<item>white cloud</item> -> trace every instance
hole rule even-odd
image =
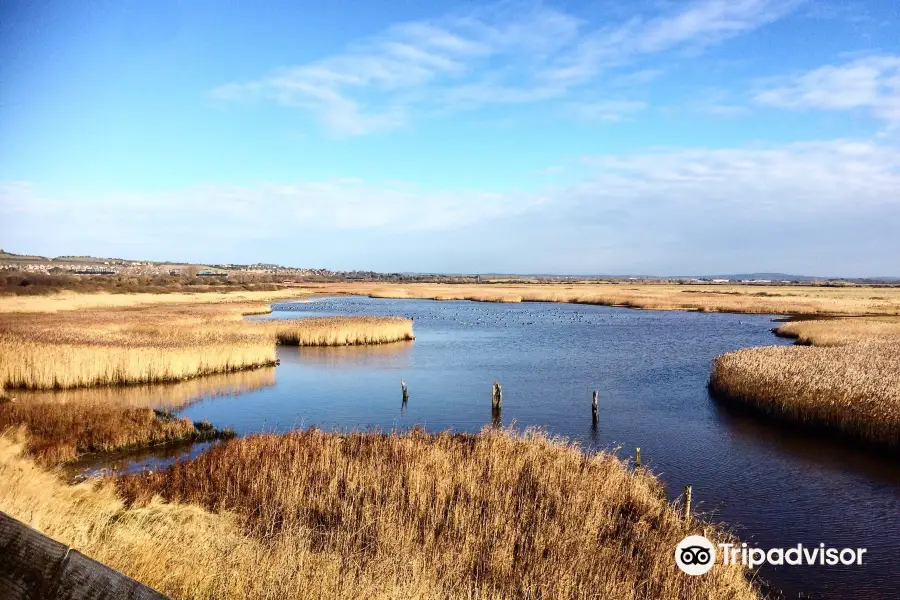
[[[642,56],[661,52],[685,46],[703,47],[760,27],[784,16],[800,3],[794,0],[777,1],[769,0],[702,0],[683,5],[682,10],[647,20],[637,16],[623,24],[603,28],[585,35],[570,52],[558,58],[555,65],[543,72],[544,79],[571,84],[583,83],[595,77],[603,71],[626,63]]]
[[[797,3],[793,0],[699,0],[648,20],[638,16],[591,31],[575,16],[547,7],[504,2],[463,15],[451,15],[432,20],[397,24],[379,35],[350,45],[344,52],[309,63],[275,71],[256,80],[226,84],[212,91],[212,97],[225,101],[270,100],[285,106],[311,111],[334,135],[357,135],[396,128],[423,113],[433,114],[499,103],[508,104],[540,101],[563,96],[574,86],[586,85],[606,70],[633,62],[643,56],[681,47],[702,47],[753,29],[783,16]],[[610,78],[610,85],[639,85],[658,75],[658,70],[637,68],[633,73],[622,73]]]
[[[369,266],[373,256],[384,269],[469,270],[556,268],[560,271],[629,270],[633,264],[694,273],[704,256],[729,256],[749,268],[756,255],[791,261],[807,272],[829,272],[820,255],[827,250],[847,265],[846,273],[887,273],[897,267],[889,261],[900,249],[892,226],[900,212],[900,149],[851,139],[781,145],[719,149],[662,148],[630,155],[606,155],[583,158],[581,184],[554,186],[552,176],[539,191],[491,193],[482,191],[429,190],[404,182],[375,183],[352,179],[243,186],[208,185],[160,193],[125,193],[79,197],[55,196],[23,183],[0,184],[0,218],[5,246],[43,254],[88,252],[124,256],[167,256],[173,259],[221,260],[225,247],[245,261],[255,261],[263,247],[271,249],[267,256],[288,262],[295,256],[339,257],[347,268]],[[583,255],[580,264],[564,264],[566,257]],[[602,245],[606,264],[595,253]],[[568,250],[557,253],[564,241]]]
[[[416,231],[442,231],[468,226],[475,222],[511,216],[531,209],[541,201],[533,195],[509,193],[503,195],[479,191],[427,191],[407,182],[392,182],[376,185],[354,178],[332,180],[246,186],[205,185],[161,193],[140,193],[126,192],[75,198],[47,195],[27,183],[0,183],[0,216],[4,222],[19,228],[23,234],[32,225],[35,233],[56,223],[64,224],[64,237],[113,237],[123,242],[167,238],[176,243],[188,236],[202,236],[204,240],[287,238],[296,233],[312,230],[340,232],[375,230],[400,234]]]
[[[840,65],[828,65],[815,69],[784,82],[776,87],[762,91],[755,95],[754,101],[760,104],[791,109],[816,109],[829,110],[868,109],[874,118],[893,124],[900,124],[900,55],[881,55],[862,58]]]
[[[661,149],[629,156],[598,156],[585,159],[586,164],[595,169],[602,188],[618,190],[621,197],[637,198],[647,195],[663,195],[671,200],[682,199],[694,202],[739,205],[750,211],[767,206],[776,206],[780,210],[818,210],[832,206],[857,208],[864,204],[900,204],[900,149],[855,140],[836,140],[821,142],[800,142],[786,145],[728,149]]]

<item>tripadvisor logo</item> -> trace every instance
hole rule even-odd
[[[738,547],[735,543],[721,543],[717,545],[721,550],[722,564],[727,565],[741,564],[751,569],[767,563],[773,565],[823,565],[832,566],[840,564],[847,565],[862,565],[866,548],[831,548],[821,544],[817,547],[804,547],[802,543],[790,548],[773,548],[766,551],[759,548],[748,548],[745,542]],[[685,573],[691,575],[701,575],[707,573],[716,562],[716,547],[704,536],[692,535],[685,538],[675,547],[675,559],[677,566]]]
[[[697,535],[692,535],[685,538],[676,546],[675,553],[675,560],[678,567],[684,572],[690,575],[701,575],[707,573],[715,563],[716,553],[714,545],[705,537]]]

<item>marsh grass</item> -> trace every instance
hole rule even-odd
[[[801,321],[785,324],[778,329],[780,334],[794,337],[807,346],[750,348],[722,355],[714,361],[709,388],[719,398],[753,410],[772,418],[841,436],[872,446],[900,450],[900,325],[896,320],[841,319],[822,321]]]
[[[143,346],[135,344],[112,345],[62,344],[36,342],[3,335],[0,339],[0,360],[2,364],[2,384],[8,388],[54,389],[84,386],[176,381],[201,375],[233,371],[274,364],[276,358],[274,346],[265,340],[199,344],[190,343],[180,346],[175,342]]]
[[[414,339],[412,320],[396,317],[315,317],[310,318],[272,321],[264,326],[272,330],[278,343],[283,345],[304,346],[336,346],[381,344]]]
[[[492,301],[503,302],[553,302],[591,304],[658,310],[694,310],[699,311],[773,314],[836,315],[900,315],[900,287],[877,288],[860,286],[832,287],[819,286],[687,285],[603,283],[521,284],[494,283],[486,284],[409,284],[341,283],[308,285],[308,289],[324,293],[342,293],[364,295],[379,298]]]
[[[219,430],[207,423],[194,424],[188,419],[175,417],[169,413],[155,411],[149,408],[137,408],[109,405],[103,402],[75,402],[63,404],[49,404],[17,401],[0,403],[0,431],[23,427],[27,435],[26,452],[43,465],[54,466],[74,460],[81,454],[92,452],[107,452],[187,440],[208,440],[234,435],[229,432]]]
[[[801,344],[820,346],[839,346],[862,341],[889,341],[894,340],[900,342],[900,319],[888,317],[881,318],[863,318],[796,321],[786,323],[778,327],[775,331],[779,336],[795,338]]]
[[[673,548],[686,534],[705,532],[714,540],[727,537],[719,527],[698,521],[688,529],[675,508],[667,502],[659,481],[645,470],[633,470],[610,454],[587,455],[574,447],[535,431],[520,435],[487,429],[480,434],[429,434],[416,430],[406,434],[354,433],[340,434],[311,430],[280,435],[259,435],[224,443],[193,460],[180,462],[165,471],[118,477],[116,486],[134,512],[159,507],[158,496],[172,503],[164,506],[198,505],[231,519],[253,545],[270,549],[257,564],[240,564],[239,572],[273,582],[267,597],[322,598],[757,598],[740,568],[716,567],[707,577],[689,577],[678,571],[672,559]],[[271,578],[272,565],[282,565],[288,549],[294,562],[281,578]],[[207,576],[216,583],[229,577],[219,566]]]
[[[83,293],[67,291],[41,296],[14,296],[0,297],[0,313],[51,313],[90,309],[118,309],[149,306],[196,305],[238,302],[267,302],[277,299],[301,297],[310,293],[300,288],[293,287],[278,290],[254,291],[239,290],[233,291],[180,292],[176,291],[168,293]]]
[[[175,382],[152,384],[133,384],[126,386],[102,386],[70,388],[59,390],[11,390],[7,393],[22,403],[70,404],[93,402],[124,408],[150,408],[163,411],[178,411],[199,400],[242,394],[275,386],[275,367],[263,367],[257,369],[203,376]]]
[[[0,388],[59,389],[87,386],[180,381],[194,376],[231,372],[275,364],[277,343],[307,345],[372,344],[412,339],[412,322],[406,319],[381,317],[330,317],[276,321],[246,321],[242,315],[268,312],[268,306],[257,304],[209,304],[113,310],[74,311],[52,314],[5,315],[0,318]]]

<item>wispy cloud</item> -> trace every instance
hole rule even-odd
[[[900,55],[881,55],[861,58],[841,65],[826,65],[779,83],[775,86],[755,94],[754,101],[760,104],[791,109],[811,109],[834,110],[867,109],[874,118],[896,125],[900,125]]]
[[[710,215],[729,213],[728,220],[739,220],[744,217],[760,219],[806,217],[835,210],[854,210],[900,205],[900,149],[856,140],[834,140],[823,142],[806,142],[783,145],[722,149],[660,149],[627,156],[616,155],[589,157],[583,161],[596,175],[584,186],[634,206],[638,203],[663,201],[667,205],[687,210],[691,206]]]
[[[351,136],[396,128],[420,115],[474,108],[489,104],[510,104],[542,101],[566,95],[573,87],[588,85],[604,72],[631,64],[642,57],[678,48],[702,48],[756,28],[782,17],[798,3],[794,0],[699,0],[651,18],[636,14],[622,22],[608,23],[591,31],[574,15],[536,4],[502,3],[468,13],[394,25],[379,35],[350,45],[345,51],[313,62],[278,70],[253,81],[226,84],[210,92],[214,98],[225,101],[266,100],[312,112],[334,135]],[[640,85],[658,75],[659,70],[635,67],[633,73],[618,73],[610,77],[610,85]]]

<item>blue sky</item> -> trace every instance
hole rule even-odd
[[[772,270],[825,275],[900,275],[900,6],[894,1],[734,0],[603,2],[272,2],[144,1],[49,2],[0,0],[0,248],[49,255],[80,254],[204,262],[276,262],[301,266],[396,271],[694,274]]]

